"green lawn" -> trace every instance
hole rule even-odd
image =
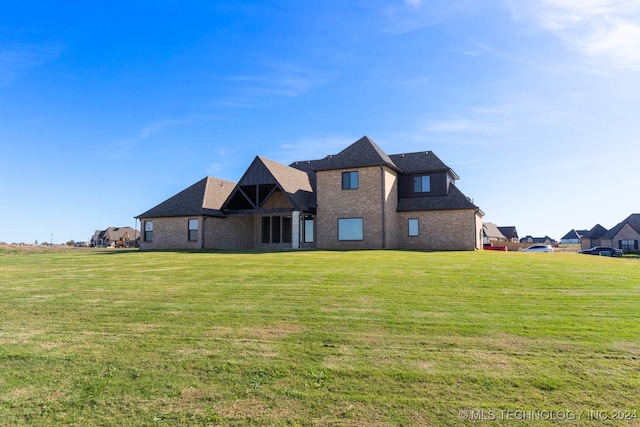
[[[355,252],[200,253],[74,250],[30,253],[4,250],[0,255],[0,425],[155,426],[186,425],[336,425],[354,426],[437,425],[639,425],[640,399],[640,260],[607,258],[569,253],[359,251]]]

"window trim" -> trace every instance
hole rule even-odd
[[[359,188],[359,175],[358,171],[346,171],[342,173],[342,190],[355,190]]]
[[[363,217],[348,217],[346,218],[338,218],[338,230],[337,228],[338,236],[338,241],[364,241],[364,221]],[[360,228],[359,234],[355,236],[357,238],[345,238],[341,232],[341,222],[346,221],[352,221],[355,220],[359,220]]]

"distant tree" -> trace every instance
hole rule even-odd
[[[33,244],[38,245],[38,240],[35,240],[35,243]]]
[[[75,244],[74,240],[71,240],[65,243],[67,244],[65,245],[70,246],[74,246]]]

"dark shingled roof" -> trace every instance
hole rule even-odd
[[[583,234],[587,233],[586,232],[581,234],[580,232],[574,229],[573,229],[570,231],[561,238],[561,240],[580,239],[582,235]]]
[[[599,224],[596,224],[593,228],[583,235],[582,234],[582,238],[597,239],[602,238],[608,230]]]
[[[293,167],[308,172],[323,170],[328,170],[352,168],[385,165],[397,171],[398,168],[387,154],[373,141],[368,136],[364,136],[337,154],[328,156],[323,159],[317,160],[295,162],[290,165]]]
[[[499,226],[498,228],[501,233],[508,239],[517,239],[518,237],[517,231],[515,226]]]
[[[428,172],[437,172],[446,171],[450,173],[455,180],[460,179],[455,172],[445,164],[431,151],[427,151],[425,152],[419,152],[391,155],[389,156],[402,173],[406,174],[410,174]]]
[[[436,196],[414,197],[401,198],[399,199],[397,211],[420,211],[439,210],[462,209],[478,209],[478,207],[457,188],[454,184],[450,184],[448,195]]]
[[[616,236],[625,225],[629,225],[632,228],[638,233],[640,233],[640,214],[631,214],[631,215],[604,234],[602,238],[611,239]]]
[[[444,171],[449,172],[454,179],[459,179],[456,173],[443,162],[431,151],[426,151],[400,154],[388,155],[372,140],[366,135],[336,155],[331,155],[319,160],[296,161],[289,166],[311,174],[316,171],[385,165],[395,170],[405,174],[428,172],[437,172]]]
[[[163,202],[140,215],[136,218],[147,218],[198,215],[219,216],[225,216],[221,213],[220,208],[235,186],[234,182],[224,180],[212,177],[206,177]]]

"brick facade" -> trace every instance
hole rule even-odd
[[[238,184],[207,177],[139,216],[143,227],[141,249],[333,249],[338,250],[369,249],[466,250],[481,249],[482,212],[454,184],[458,176],[430,151],[387,156],[370,138],[363,137],[336,155],[317,160],[295,162],[288,166],[257,156]],[[308,216],[314,219],[314,242],[301,242],[307,234],[302,226]],[[188,219],[198,219],[197,240],[189,240]],[[154,221],[153,241],[144,241],[144,225],[146,221]],[[419,232],[417,236],[409,236],[407,223],[410,218],[418,219]],[[357,173],[357,186],[350,180],[346,186],[354,188],[343,189],[343,176],[345,172]],[[341,222],[343,232],[350,231],[340,236]]]

